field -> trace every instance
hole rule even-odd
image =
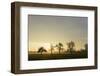
[[[71,54],[67,53],[63,54],[29,54],[28,56],[28,60],[49,60],[62,59],[75,59],[79,58],[77,59],[82,58],[88,58],[87,52],[75,52]]]

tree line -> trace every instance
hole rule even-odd
[[[59,43],[54,46],[51,44],[50,49],[52,55],[55,47],[59,50],[58,51],[60,55],[63,50],[64,52],[64,45],[63,44],[59,42]],[[66,51],[65,49],[65,51],[70,53],[71,54],[76,51],[74,48],[75,47],[75,43],[73,41],[69,41],[71,42],[66,43],[67,47],[68,47]],[[40,47],[37,52],[38,53],[43,54],[43,52],[47,52],[47,51],[44,47]],[[85,49],[83,51],[87,51],[88,49],[88,45],[86,44],[84,45]],[[79,50],[81,51],[83,50]]]

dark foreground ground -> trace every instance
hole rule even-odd
[[[28,60],[49,60],[62,59],[75,59],[79,58],[77,59],[82,58],[88,58],[87,53],[88,52],[81,52],[83,53],[79,53],[67,54],[29,54],[28,56]]]

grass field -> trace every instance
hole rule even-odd
[[[79,58],[77,59],[82,58],[88,58],[87,52],[74,52],[76,53],[68,54],[69,53],[61,54],[29,54],[28,56],[28,60],[49,60],[62,59],[75,59]]]

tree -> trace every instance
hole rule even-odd
[[[47,52],[47,51],[44,47],[40,47],[38,50],[38,53],[41,53],[41,56],[43,52]]]
[[[63,47],[63,45],[64,44],[60,43],[56,45],[57,49],[58,47],[59,55]]]
[[[71,42],[67,43],[68,49],[68,50],[72,55],[73,50],[74,51],[75,44],[72,40]]]
[[[52,55],[53,53],[54,47],[51,43],[51,49],[50,47],[51,53]]]
[[[88,49],[88,44],[86,44],[84,45],[86,52]]]

